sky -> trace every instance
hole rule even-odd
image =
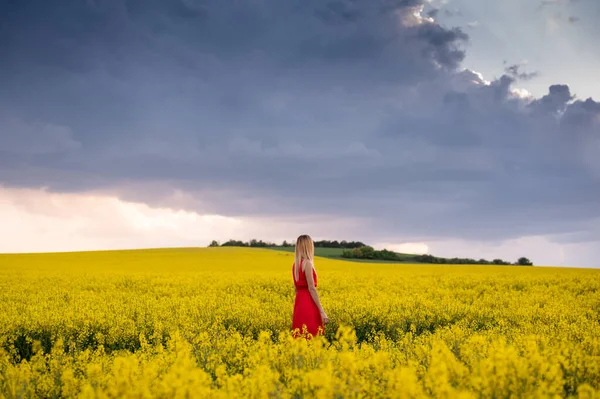
[[[292,241],[302,233],[317,239],[359,240],[380,248],[435,255],[511,260],[525,255],[537,265],[600,267],[600,52],[597,48],[599,2],[592,0],[491,1],[459,0],[171,0],[58,0],[3,0],[0,9],[0,253],[187,246],[204,246],[214,239]]]

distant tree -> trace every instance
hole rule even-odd
[[[349,248],[359,248],[367,246],[363,243],[359,241],[353,241],[346,244]]]
[[[259,248],[274,247],[277,245],[275,244],[270,242],[266,242],[262,240],[260,240],[252,239],[248,245],[251,247]]]
[[[218,242],[216,240],[212,240],[210,244],[209,243],[209,247],[218,247],[220,246]]]
[[[247,245],[249,244],[239,240],[230,240],[220,245],[223,246],[242,247],[246,247],[250,245]]]
[[[341,257],[346,258],[354,258],[354,255],[353,250],[344,250],[341,255]]]
[[[353,241],[349,242],[345,240],[338,242],[337,240],[333,241],[327,240],[322,240],[318,241],[315,241],[314,244],[315,247],[326,248],[335,248],[352,249],[359,248],[365,246],[365,244],[359,241]]]
[[[414,260],[421,263],[438,263],[436,257],[432,255],[428,254],[424,254],[422,255],[418,255],[414,257]]]
[[[375,251],[373,247],[369,246],[364,246],[357,248],[360,251],[361,257],[361,258],[366,259],[374,259],[375,257]]]
[[[375,251],[375,257],[376,259],[387,260],[392,260],[396,261],[400,260],[398,256],[395,252],[387,250],[388,249],[384,249],[379,251]]]
[[[525,257],[520,257],[522,258],[519,258],[516,264],[518,265],[529,266],[533,265],[533,264],[529,259]]]
[[[284,240],[281,246],[284,247],[291,247],[294,245],[290,243],[289,243],[285,240]]]

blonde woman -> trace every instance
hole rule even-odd
[[[329,320],[321,304],[317,291],[317,275],[315,270],[313,261],[314,257],[314,243],[310,236],[306,235],[302,235],[298,237],[295,248],[295,261],[292,267],[294,284],[296,292],[293,317],[292,328],[296,337],[307,333],[313,336],[324,333],[324,324],[328,324]]]

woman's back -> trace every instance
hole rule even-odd
[[[292,274],[295,286],[298,288],[308,288],[308,283],[306,277],[306,275],[302,268],[302,267],[304,260],[302,260],[299,267],[298,274],[299,278],[297,280],[295,277],[295,264],[292,265]],[[315,288],[317,285],[317,276],[315,271],[313,267],[312,272]]]

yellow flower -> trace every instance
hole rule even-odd
[[[304,397],[327,398],[515,398],[600,397],[600,270],[499,266],[443,266],[351,263],[317,258],[319,293],[330,319],[324,335],[308,340],[294,338],[290,330],[294,296],[291,272],[292,255],[269,250],[229,248],[210,248],[23,255],[0,255],[0,398],[69,397],[88,398],[295,398]]]

